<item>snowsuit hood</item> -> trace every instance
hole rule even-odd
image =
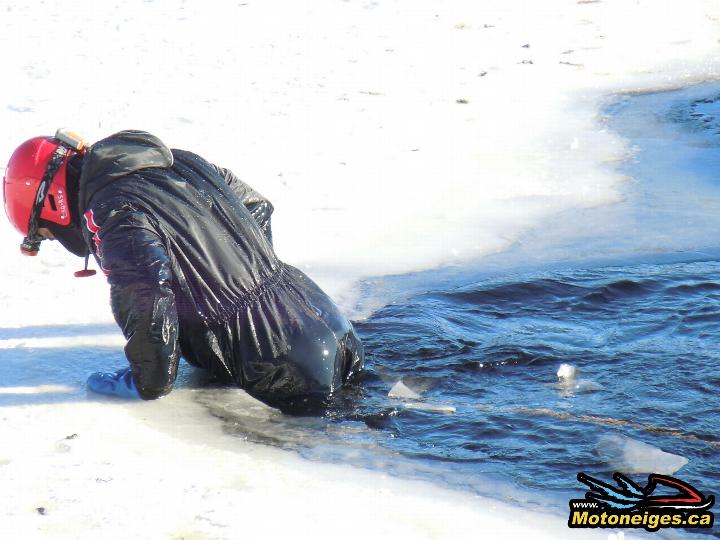
[[[117,180],[140,170],[151,168],[170,168],[173,164],[173,155],[170,149],[157,137],[146,132],[137,130],[127,130],[119,132],[93,144],[85,157],[79,181],[78,203],[79,215],[83,214],[93,196],[101,189]]]

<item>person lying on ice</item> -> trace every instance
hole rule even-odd
[[[88,147],[74,134],[59,130],[55,137],[37,137],[23,143],[11,156],[3,182],[5,208],[9,220],[25,237],[21,250],[35,256],[43,239],[56,239],[73,254],[86,258],[86,270],[76,274],[87,275],[87,257],[92,254],[110,283],[112,312],[127,341],[125,351],[130,367],[115,373],[95,373],[88,378],[88,387],[95,392],[150,400],[165,395],[173,388],[180,355],[191,365],[207,369],[216,381],[234,383],[263,400],[332,393],[363,368],[363,347],[352,326],[326,294],[301,271],[280,261],[273,250],[270,221],[273,205],[228,170],[217,167],[192,152],[168,148],[157,137],[142,131],[121,131]]]

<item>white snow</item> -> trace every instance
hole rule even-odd
[[[0,2],[0,46],[4,52],[0,93],[0,156],[7,156],[24,139],[65,126],[95,140],[123,128],[151,130],[171,146],[194,150],[231,169],[274,201],[273,225],[278,255],[308,272],[352,314],[360,279],[459,263],[505,250],[564,210],[601,207],[619,201],[623,177],[614,167],[632,152],[623,140],[596,122],[600,105],[610,94],[673,88],[719,77],[720,71],[720,9],[715,1],[604,0],[488,1],[395,0],[284,2],[279,0],[74,2],[59,0],[52,2]],[[182,389],[155,403],[127,403],[86,397],[82,383],[90,370],[118,368],[125,362],[116,336],[94,351],[112,320],[103,279],[73,279],[80,262],[50,244],[34,260],[19,256],[20,236],[0,219],[2,377],[0,531],[10,538],[232,538],[254,536],[271,526],[273,535],[425,538],[534,537],[573,536],[562,519],[507,508],[499,502],[344,467],[305,463],[292,456],[222,435],[216,421]],[[52,325],[90,325],[68,337]],[[74,392],[48,391],[48,384],[72,388]],[[24,394],[30,386],[49,393]]]
[[[0,494],[3,507],[0,528],[7,538],[94,539],[98,538],[179,539],[293,538],[314,539],[340,536],[347,538],[476,538],[480,535],[513,540],[531,535],[538,538],[580,538],[568,530],[563,520],[541,514],[532,516],[532,528],[517,517],[526,513],[508,504],[435,487],[422,482],[401,482],[381,473],[371,473],[338,465],[308,464],[289,453],[255,446],[222,435],[218,426],[208,423],[204,413],[197,415],[185,390],[157,402],[141,404],[130,409],[111,403],[71,403],[18,410],[3,422],[7,432],[0,455],[0,473],[5,487]],[[40,431],[37,416],[41,414],[46,424]]]

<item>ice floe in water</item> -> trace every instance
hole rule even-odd
[[[627,473],[646,473],[673,474],[689,462],[687,458],[667,452],[648,444],[620,435],[608,435],[601,438],[595,448],[596,453],[617,471]]]
[[[573,365],[564,363],[565,364],[561,364],[557,372],[557,376],[559,380],[564,381],[569,381],[574,380],[577,372],[577,368]]]
[[[575,366],[565,363],[560,365],[557,372],[558,382],[553,385],[564,396],[571,396],[577,393],[587,393],[597,391],[603,388],[599,383],[588,379],[577,379],[578,370]]]
[[[398,380],[393,386],[389,392],[387,396],[391,398],[406,399],[414,399],[416,400],[421,398],[421,395],[406,385],[404,383],[402,380]]]
[[[407,384],[412,384],[412,388],[405,383],[402,379],[397,381],[392,387],[388,393],[388,397],[396,399],[408,400],[403,405],[406,409],[419,410],[452,414],[456,412],[456,407],[451,405],[421,401],[423,392],[427,391],[431,384],[419,378]]]
[[[438,404],[419,402],[409,402],[404,404],[404,408],[415,410],[420,410],[432,412],[437,412],[447,414],[454,414],[457,408],[451,405]]]

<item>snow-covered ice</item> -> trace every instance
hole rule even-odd
[[[148,129],[171,146],[191,149],[232,170],[274,201],[273,229],[279,257],[306,270],[354,316],[360,279],[460,263],[510,248],[563,210],[601,207],[618,201],[624,177],[615,166],[632,153],[626,142],[597,121],[598,110],[611,94],[676,88],[720,76],[720,6],[712,0],[504,1],[381,0],[376,2],[250,0],[246,2],[170,0],[80,3],[60,0],[31,3],[0,1],[0,46],[4,52],[0,93],[0,156],[8,157],[21,140],[67,126],[93,140],[125,128]],[[265,531],[302,537],[522,538],[571,537],[562,518],[513,509],[501,502],[337,465],[307,463],[294,456],[227,437],[188,385],[155,403],[130,403],[87,397],[82,385],[89,371],[123,366],[120,333],[113,329],[104,280],[72,278],[81,263],[54,245],[44,246],[35,260],[19,256],[19,235],[0,219],[0,297],[1,451],[0,532],[14,538],[235,538]],[[354,511],[373,520],[352,519]]]

